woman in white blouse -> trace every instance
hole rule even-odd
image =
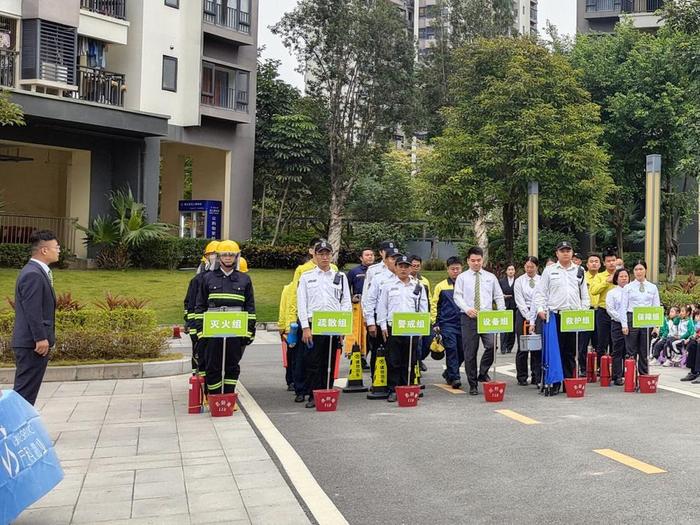
[[[537,314],[533,304],[534,292],[540,279],[538,272],[538,258],[530,256],[525,259],[524,265],[525,273],[516,279],[513,285],[513,293],[516,306],[515,315],[515,330],[518,348],[516,355],[516,373],[519,386],[526,386],[528,374],[528,353],[530,354],[531,384],[536,385],[541,381],[541,351],[533,352],[522,352],[520,348],[520,336],[528,333],[524,328],[524,322],[536,325],[538,333],[541,333],[541,322],[536,322]]]
[[[606,300],[606,309],[611,318],[612,356],[612,379],[615,385],[619,386],[624,385],[623,374],[623,362],[625,354],[625,337],[622,331],[621,318],[627,316],[622,307],[623,297],[623,290],[630,280],[629,271],[623,268],[619,268],[614,272],[612,283],[618,286],[607,293]]]
[[[657,307],[661,305],[658,289],[654,284],[646,280],[647,264],[641,260],[634,263],[633,270],[635,279],[624,289],[623,296],[622,311],[625,315],[621,320],[622,329],[626,342],[626,353],[632,357],[638,356],[637,365],[639,374],[643,375],[648,374],[648,351],[647,330],[643,328],[632,328],[632,314],[635,307]]]

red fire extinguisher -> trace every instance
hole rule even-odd
[[[341,343],[339,340],[338,345],[337,349],[336,347],[335,364],[334,369],[334,373],[333,377],[336,381],[339,377],[340,360],[342,351],[341,350]]]
[[[597,370],[596,368],[597,364],[597,353],[594,351],[588,351],[586,357],[587,383],[597,383]]]
[[[600,378],[601,387],[609,387],[611,380],[611,367],[612,359],[610,355],[606,353],[601,357]]]
[[[199,377],[193,373],[189,378],[188,411],[189,414],[199,414],[202,410],[202,391]]]
[[[631,358],[624,359],[624,392],[634,392],[636,385],[636,363],[635,359]]]

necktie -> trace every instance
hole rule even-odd
[[[644,283],[642,282],[641,281],[639,288],[640,293],[644,293],[645,291]]]
[[[535,283],[534,278],[530,278],[529,283],[530,288],[534,288],[535,287]]]
[[[480,311],[480,273],[476,271],[475,275],[474,294],[474,306],[475,310]]]
[[[54,285],[52,273],[51,269],[49,269],[48,272],[48,276],[52,289]]]

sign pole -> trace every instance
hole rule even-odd
[[[410,378],[411,372],[412,355],[413,349],[413,336],[409,336],[409,357],[408,361],[407,380],[407,386],[410,386],[411,384]]]
[[[575,342],[576,340],[575,355],[575,363],[574,378],[578,378],[579,368],[579,354],[578,350],[579,344],[579,331],[576,331]]]
[[[327,380],[327,390],[330,390],[331,372],[331,360],[332,354],[333,348],[332,350],[333,337],[331,334],[329,337],[328,359]]]
[[[222,396],[224,394],[225,374],[226,355],[227,337],[223,337],[222,358],[222,371],[221,380],[222,378],[221,392]]]
[[[495,382],[496,374],[496,361],[498,353],[498,342],[499,334],[495,333],[493,334],[494,340],[494,353],[493,368],[493,372],[494,376],[493,379]]]

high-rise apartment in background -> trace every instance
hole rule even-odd
[[[446,1],[436,0],[391,0],[401,11],[418,42],[419,50],[423,52],[435,43],[437,33],[441,25],[439,21],[440,15],[440,5],[445,5]],[[515,17],[513,30],[523,35],[536,35],[538,30],[537,23],[537,8],[538,0],[513,0],[513,6]]]
[[[0,233],[15,235],[38,226],[57,229],[62,245],[84,256],[87,252],[72,228],[73,218],[84,224],[109,211],[106,193],[128,185],[138,199],[146,204],[150,220],[178,223],[178,201],[191,192],[191,199],[222,201],[221,222],[215,235],[245,240],[250,237],[254,146],[258,0],[0,0],[0,87],[10,90],[12,99],[23,107],[28,125],[21,127],[5,127],[0,130],[0,170],[5,208],[0,219]]]
[[[624,16],[629,16],[634,26],[642,30],[653,30],[659,27],[661,23],[660,18],[655,12],[663,7],[664,0],[577,0],[577,29],[578,33],[600,32],[607,33],[612,32],[616,23]]]

